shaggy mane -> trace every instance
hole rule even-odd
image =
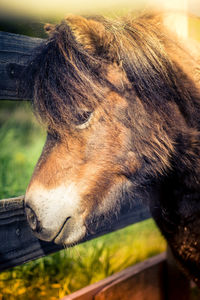
[[[74,33],[67,21],[63,21],[60,25],[56,26],[50,37],[38,50],[36,56],[29,66],[25,73],[27,82],[34,82],[33,103],[34,109],[36,113],[46,125],[56,130],[60,130],[64,127],[70,127],[72,123],[76,123],[84,110],[91,111],[101,102],[105,100],[107,88],[112,89],[122,95],[130,95],[127,97],[133,101],[135,94],[151,109],[162,109],[166,114],[165,106],[170,101],[175,101],[188,124],[193,125],[197,122],[199,111],[199,95],[195,86],[191,79],[185,74],[180,65],[175,62],[166,49],[176,47],[181,47],[169,38],[155,17],[145,15],[133,19],[123,18],[116,21],[106,19],[101,17],[89,18],[101,23],[105,28],[104,44],[98,44],[98,41],[94,41],[96,49],[95,53],[88,52],[81,43],[76,40]],[[107,67],[113,63],[117,64],[122,69],[132,86],[132,90],[126,93],[126,84],[121,90],[110,83],[107,79]],[[112,43],[106,43],[107,36],[112,39]]]

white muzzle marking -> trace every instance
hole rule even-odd
[[[54,189],[47,189],[40,185],[31,186],[28,190],[26,194],[25,201],[34,211],[40,223],[41,227],[41,232],[35,234],[38,238],[43,239],[47,241],[51,241],[56,235],[59,231],[67,218],[71,218],[69,220],[70,227],[67,220],[65,227],[61,231],[59,235],[63,236],[63,238],[57,237],[56,242],[62,239],[62,243],[73,243],[77,241],[84,236],[86,230],[84,224],[83,216],[83,211],[80,205],[80,197],[76,187],[74,183],[71,183],[67,185],[62,185]]]

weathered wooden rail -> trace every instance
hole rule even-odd
[[[20,197],[2,200],[0,200],[0,271],[26,262],[46,255],[48,254],[62,249],[63,248],[53,243],[45,242],[37,239],[33,234],[26,220],[23,207],[23,196]],[[91,239],[104,234],[124,227],[129,225],[146,219],[150,217],[148,209],[137,203],[134,207],[125,214],[121,214],[118,220],[113,225],[108,228],[101,227],[96,234],[88,236],[87,239]]]
[[[166,254],[160,255],[105,279],[93,285],[64,298],[65,300],[70,299],[94,300],[112,299],[143,300],[141,299],[152,300],[189,300],[189,282],[176,267],[171,256],[170,260],[166,258]],[[62,249],[60,246],[38,240],[33,234],[27,222],[24,212],[24,207],[23,196],[15,198],[0,200],[0,270],[4,270]],[[20,77],[23,70],[35,53],[38,46],[46,40],[3,32],[0,32],[0,100],[27,100],[24,93],[20,88]],[[135,203],[132,207],[120,215],[109,228],[101,227],[96,234],[88,236],[87,240],[124,227],[146,219],[150,217],[149,209],[140,203]]]
[[[31,100],[29,99],[24,99],[23,91],[19,89],[20,79],[20,75],[24,68],[35,53],[36,49],[42,43],[46,41],[38,38],[33,38],[26,36],[4,32],[0,32],[0,100]]]

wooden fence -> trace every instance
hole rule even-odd
[[[72,299],[119,300],[127,299],[128,300],[165,300],[189,300],[189,282],[177,268],[169,251],[167,257],[165,253],[152,258],[144,262],[118,273],[68,296],[64,297],[65,300]],[[15,198],[0,200],[0,270],[4,270],[62,249],[62,248],[52,243],[44,242],[37,239],[32,233],[27,223],[24,211],[24,207],[23,196]],[[20,87],[20,74],[35,51],[36,47],[45,42],[45,40],[14,34],[4,32],[0,32],[0,100],[23,100],[25,97]],[[86,239],[91,239],[109,232],[122,228],[126,226],[149,218],[150,214],[147,207],[143,207],[141,203],[136,203],[130,208],[128,208],[126,213],[120,215],[114,224],[108,228],[102,227],[95,235],[91,235]]]

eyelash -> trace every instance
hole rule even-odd
[[[84,111],[82,115],[81,113],[78,117],[78,118],[76,126],[77,129],[84,129],[88,127],[92,118],[93,114],[93,112],[86,111],[85,113]]]

